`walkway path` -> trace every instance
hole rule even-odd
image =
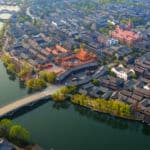
[[[51,96],[53,94],[61,87],[58,86],[52,85],[48,87],[48,88],[41,92],[36,93],[27,97],[20,99],[14,102],[0,108],[0,117],[2,117],[8,114],[9,113],[21,108],[21,107],[26,106],[31,103],[32,103],[36,102],[45,98],[47,98]]]

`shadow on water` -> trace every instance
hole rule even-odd
[[[14,119],[25,114],[30,112],[35,109],[43,105],[49,101],[48,99],[44,99],[44,100],[34,103],[32,103],[27,106],[25,106],[13,112],[12,112],[5,116],[0,119],[6,118],[10,119]]]
[[[144,126],[142,130],[143,134],[147,136],[150,136],[150,126],[146,125],[142,125]]]
[[[74,110],[78,112],[81,115],[90,119],[92,119],[97,122],[102,123],[112,128],[122,130],[128,130],[126,129],[137,132],[142,132],[144,135],[149,136],[150,136],[150,126],[141,123],[136,121],[132,121],[119,118],[114,117],[110,115],[93,111],[87,108],[79,106],[80,105],[72,105],[69,101],[65,101],[63,102],[52,102],[52,108],[58,110],[67,109],[71,106],[73,106]],[[37,108],[46,103],[49,101],[50,101],[50,99],[46,99],[41,101],[34,103],[36,104],[31,104],[28,106],[23,107],[20,109],[2,118],[4,118],[14,119]]]
[[[14,81],[16,80],[16,75],[15,74],[10,72],[7,70],[6,71],[9,78],[9,80]]]
[[[91,111],[90,109],[83,107],[77,106],[79,105],[74,105],[74,109],[80,113],[80,115],[84,116],[88,118],[90,118],[94,120],[99,122],[104,123],[112,127],[112,128],[121,129],[128,129],[128,124],[127,122],[129,121],[124,121],[123,119],[117,118],[114,117],[107,114],[101,113],[95,111]]]
[[[140,123],[141,122],[127,120],[115,117],[112,116],[107,114],[101,113],[95,111],[91,111],[90,109],[76,105],[74,105],[75,112],[76,111],[80,113],[80,115],[81,115],[88,118],[92,119],[101,123],[103,123],[115,129],[125,130],[128,129],[136,132],[140,131],[141,132],[145,135],[150,136],[150,127],[149,125]]]
[[[63,109],[68,109],[71,104],[72,103],[67,102],[69,101],[65,101],[63,102],[59,103],[61,102],[54,102],[52,106],[53,108],[58,110]]]
[[[19,80],[19,86],[21,89],[25,89],[26,88],[25,81]]]
[[[37,92],[42,92],[44,89],[45,88],[37,90],[31,89],[29,88],[27,91],[28,94],[33,94]],[[25,82],[24,84],[25,88],[26,88]]]

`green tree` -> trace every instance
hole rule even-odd
[[[10,129],[13,125],[12,121],[8,119],[4,119],[0,121],[0,137],[3,137],[8,138],[9,137],[9,133]]]
[[[38,79],[30,79],[26,81],[26,86],[30,89],[36,90],[40,90],[46,87],[46,83],[44,79],[40,78],[36,78]]]
[[[129,118],[131,117],[130,105],[124,103],[117,100],[106,100],[102,98],[99,98],[95,99],[85,95],[81,94],[77,94],[75,95],[71,98],[71,101],[76,104],[83,105],[81,106],[89,107],[97,111],[100,111],[101,112],[113,114],[113,115],[122,117]]]
[[[28,131],[26,129],[19,125],[15,125],[11,127],[10,130],[9,135],[11,139],[16,140],[22,142],[28,142],[30,135]]]
[[[50,83],[54,83],[55,80],[57,75],[55,72],[51,72],[43,71],[40,73],[40,78],[41,78],[47,82]]]
[[[77,91],[77,87],[75,86],[67,86],[69,87],[65,86],[63,87],[61,87],[57,92],[52,95],[53,100],[58,101],[63,101],[67,99],[71,94],[75,94]]]
[[[18,72],[18,77],[20,78],[24,78],[28,73],[28,71],[24,70],[20,70],[22,71]]]
[[[46,87],[46,83],[43,79],[39,78],[38,79],[34,79],[34,86],[33,86],[35,90],[41,89]]]
[[[133,79],[136,79],[137,77],[138,76],[134,73],[131,74],[131,75]]]
[[[10,56],[6,55],[3,55],[2,58],[3,63],[7,66],[7,65],[11,63],[11,59]]]
[[[71,94],[76,94],[78,90],[76,86],[68,86],[68,93]]]
[[[34,81],[35,80],[30,79],[26,81],[26,85],[29,89],[33,89]]]
[[[57,73],[52,72],[48,72],[47,75],[47,82],[50,83],[54,83],[55,80],[57,75],[55,74]]]
[[[96,86],[99,86],[100,83],[98,79],[93,79],[92,83]]]
[[[61,87],[57,92],[52,95],[52,98],[56,101],[63,101],[68,97],[69,91],[68,87],[64,86],[65,87]]]
[[[18,73],[18,77],[21,78],[25,78],[31,71],[31,67],[29,65],[25,63],[26,64],[23,64],[19,72]]]
[[[16,68],[14,64],[10,63],[9,65],[8,63],[7,69],[9,72],[14,73],[16,72]]]
[[[61,93],[58,91],[52,95],[52,99],[55,101],[56,101],[60,102],[65,100],[66,99],[65,95]]]

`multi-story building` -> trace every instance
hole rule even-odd
[[[131,45],[134,43],[135,43],[141,40],[141,36],[138,34],[132,31],[128,30],[128,27],[127,29],[123,29],[119,27],[121,26],[117,26],[115,30],[110,32],[110,36],[119,40],[119,42],[124,44]]]

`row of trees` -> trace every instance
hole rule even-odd
[[[47,82],[50,83],[54,83],[57,76],[58,75],[54,72],[45,71],[41,71],[40,74],[40,78],[41,78]]]
[[[11,58],[7,55],[3,55],[2,60],[5,66],[6,65],[7,65],[11,63]]]
[[[94,110],[106,113],[113,114],[113,115],[127,118],[130,118],[131,116],[130,106],[129,105],[117,100],[108,100],[108,101],[101,98],[94,99],[88,96],[80,94],[77,94],[73,96],[71,100],[73,103],[81,105],[87,107],[94,109]]]
[[[29,133],[26,129],[19,125],[12,124],[14,123],[10,120],[8,119],[4,119],[0,121],[0,136],[1,138],[5,138],[14,143],[20,146],[24,146],[23,145],[28,143],[29,141],[30,134]]]
[[[4,64],[6,67],[7,71],[11,73],[19,75],[18,76],[18,77],[23,79],[27,77],[28,74],[30,74],[32,69],[31,68],[27,63],[22,64],[18,64],[21,66],[19,67],[17,67],[14,62],[12,58],[8,55],[3,54],[5,55],[2,56],[2,60]]]
[[[7,24],[3,25],[3,26],[0,30],[0,48],[2,48],[4,44],[3,40],[4,34],[5,33]]]
[[[112,114],[116,116],[118,116],[126,118],[131,118],[131,116],[130,105],[129,105],[117,100],[111,100],[113,99],[108,100],[102,99],[104,98],[99,98],[95,99],[85,95],[81,94],[77,94],[77,90],[78,91],[76,86],[65,86],[61,88],[56,92],[56,93],[52,95],[53,100],[58,101],[62,101],[66,100],[66,99],[71,97],[71,102],[76,103],[74,104],[79,104],[79,105],[91,108],[94,110],[101,112]]]
[[[28,89],[39,90],[40,90],[46,87],[46,83],[45,80],[44,80],[40,78],[36,78],[34,79],[30,79],[26,81],[26,85]]]
[[[52,95],[53,100],[58,101],[64,101],[65,100],[70,96],[74,94],[76,94],[77,90],[77,87],[75,86],[65,86],[61,88],[57,91],[57,92]]]
[[[29,89],[36,90],[40,90],[46,87],[47,85],[47,83],[54,83],[57,75],[55,74],[57,73],[46,71],[42,71],[39,76],[38,78],[30,79],[26,81],[26,85]]]
[[[6,55],[3,55],[2,60],[4,64],[5,65],[7,70],[11,73],[15,73],[16,72],[16,68],[14,64],[13,64],[11,59],[10,56]]]
[[[21,65],[20,69],[18,70],[17,74],[19,78],[24,79],[29,75],[31,74],[32,70],[31,65],[30,67],[28,63],[27,65],[26,61],[25,63]]]
[[[34,70],[26,63],[22,63],[20,67],[16,67],[16,66],[13,61],[11,57],[8,55],[3,55],[2,58],[2,60],[7,69],[10,73],[17,74],[17,76],[21,79],[26,80],[26,84],[27,88],[35,90],[40,90],[46,87],[47,85],[47,83],[54,83],[57,76],[57,74],[55,72],[43,71],[40,72],[38,77],[33,79],[28,79],[32,76],[31,75],[35,74],[36,70]]]

